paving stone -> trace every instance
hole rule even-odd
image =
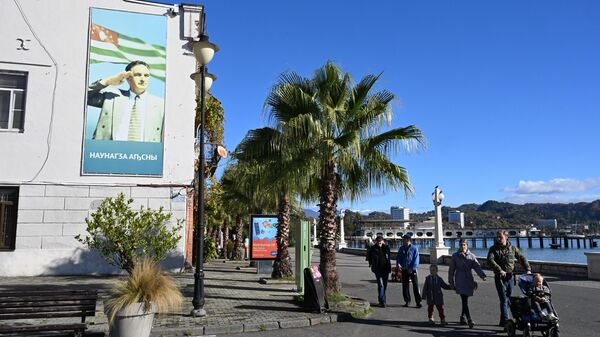
[[[205,333],[210,334],[226,334],[230,331],[228,331],[228,326],[226,325],[207,325],[209,326],[205,326],[204,329]]]
[[[292,320],[288,320],[280,321],[280,327],[283,329],[288,328],[292,328],[305,327],[310,326],[310,322],[309,319],[294,319]]]
[[[324,315],[320,317],[310,318],[310,325],[326,324],[331,323],[331,319],[329,315]]]
[[[263,331],[280,329],[279,322],[263,322],[261,323],[245,323],[244,326],[244,332]]]

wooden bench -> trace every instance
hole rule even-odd
[[[95,315],[96,302],[98,296],[96,290],[74,290],[70,291],[28,291],[0,292],[0,334],[28,332],[69,331],[74,331],[76,336],[82,336],[87,327],[85,321],[86,317]],[[37,325],[24,321],[19,322],[18,320],[29,319],[46,319],[63,318],[76,317],[81,318],[81,323],[71,322],[62,322],[54,324],[41,324]],[[6,325],[3,321],[7,321]]]

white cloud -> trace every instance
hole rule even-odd
[[[514,189],[508,187],[503,190],[506,192],[520,194],[559,194],[583,192],[587,191],[597,186],[600,186],[600,179],[593,179],[579,180],[568,178],[557,178],[549,181],[529,181],[521,180]]]
[[[559,195],[537,194],[519,194],[509,196],[503,199],[503,201],[517,204],[536,203],[567,203],[590,202],[600,199],[600,194],[592,195]]]
[[[539,181],[523,180],[519,181],[516,187],[507,187],[502,190],[511,194],[503,199],[504,201],[521,204],[528,203],[565,203],[588,202],[600,199],[600,179],[590,179],[580,180],[569,178],[557,178],[547,181]]]

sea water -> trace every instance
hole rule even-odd
[[[581,248],[577,248],[576,239],[569,243],[569,248],[564,248],[563,244],[560,248],[554,249],[550,248],[548,237],[544,242],[544,248],[540,248],[539,239],[534,238],[532,241],[532,248],[529,248],[527,238],[520,238],[520,250],[529,260],[572,263],[587,264],[587,259],[584,252],[600,252],[600,248],[596,247],[589,247],[589,240],[586,242],[587,248],[584,249],[582,239],[580,244]],[[487,239],[487,248],[485,248],[481,239],[477,239],[476,247],[473,247],[471,239],[467,239],[470,251],[478,257],[486,257],[489,249],[493,244],[493,238]],[[433,240],[426,240],[429,242],[421,242],[421,240],[414,240],[413,244],[419,248],[420,252],[428,253]],[[450,248],[450,254],[458,250],[459,240],[445,240],[445,245]],[[397,251],[402,240],[387,241],[392,251]],[[350,244],[351,247],[364,248],[364,242],[357,245]],[[510,238],[511,245],[517,246],[516,239]],[[600,240],[595,239],[596,243]]]

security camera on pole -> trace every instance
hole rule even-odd
[[[432,199],[435,209],[435,244],[430,250],[430,263],[438,263],[442,262],[442,255],[449,255],[449,247],[444,246],[443,235],[442,219],[441,208],[442,200],[444,199],[444,195],[437,185],[432,195]]]

